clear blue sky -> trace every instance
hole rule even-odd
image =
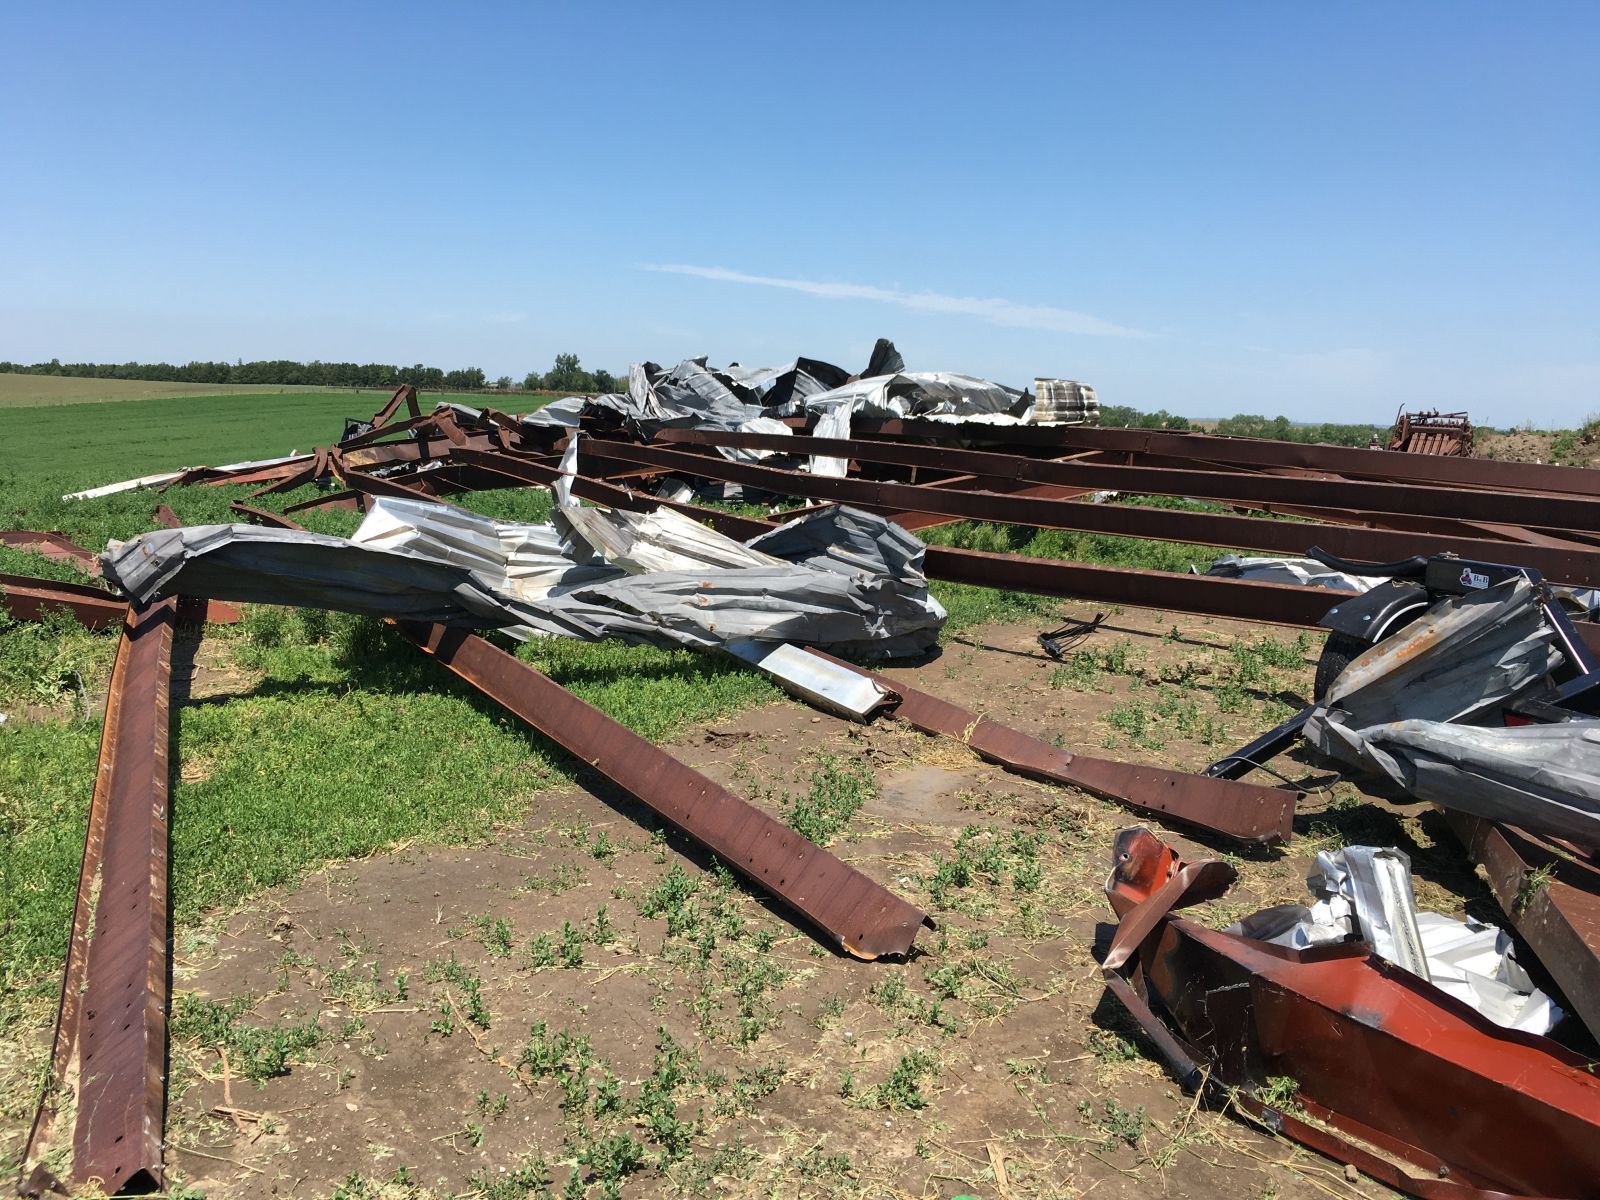
[[[1373,4],[708,5],[358,4],[8,5],[0,23],[6,65],[0,76],[0,358],[93,360],[287,357],[419,362],[521,376],[567,350],[617,372],[637,358],[777,363],[801,353],[857,366],[879,334],[895,338],[913,368],[965,371],[1020,385],[1041,373],[1089,380],[1105,401],[1209,416],[1256,410],[1304,419],[1387,420],[1400,403],[1469,408],[1482,423],[1568,423],[1600,408],[1600,5],[1491,3]]]

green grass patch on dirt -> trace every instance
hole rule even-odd
[[[332,859],[362,856],[410,839],[454,841],[486,838],[496,822],[518,818],[541,790],[571,782],[578,765],[370,618],[248,605],[242,624],[206,630],[198,698],[173,706],[172,907],[179,927]],[[58,529],[95,551],[153,527],[153,507],[165,500],[187,524],[230,522],[229,504],[251,488],[190,486],[164,492],[133,491],[91,501],[64,501],[63,492],[186,464],[233,461],[328,444],[346,417],[367,414],[372,396],[320,392],[134,400],[81,413],[68,408],[17,410],[0,478],[0,528]],[[116,632],[88,633],[60,619],[40,627],[13,622],[0,629],[0,710],[16,715],[0,733],[0,907],[0,966],[9,996],[49,992],[65,948],[99,735],[95,701],[104,697],[116,643]],[[780,696],[768,679],[718,655],[554,640],[521,644],[516,653],[641,735],[659,741],[695,723]],[[1178,570],[1213,553],[1201,548],[967,522],[928,531],[933,543]],[[1051,618],[1058,600],[964,585],[934,584],[933,592],[950,610],[950,633],[980,622]],[[549,496],[540,488],[463,496],[466,506],[492,517],[536,522],[548,516]],[[836,837],[858,804],[854,773],[839,767],[816,807],[814,836]],[[78,569],[25,551],[0,549],[0,570],[70,579]],[[326,509],[299,515],[318,532],[348,535],[360,519],[350,511]],[[317,493],[307,488],[254,502],[278,510]],[[193,643],[180,641],[179,656],[195,654]]]

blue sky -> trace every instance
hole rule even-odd
[[[640,358],[778,363],[800,353],[859,366],[876,336],[892,336],[913,368],[965,371],[1022,386],[1038,374],[1086,379],[1105,401],[1209,416],[1255,410],[1311,420],[1388,420],[1400,403],[1468,408],[1481,423],[1569,423],[1600,408],[1600,7],[1592,4],[704,5],[324,4],[8,5],[1,20],[0,126],[5,152],[0,172],[0,358],[90,360],[290,357],[475,365],[519,377],[567,350],[615,371]]]

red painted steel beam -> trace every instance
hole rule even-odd
[[[51,1061],[52,1082],[34,1122],[25,1157],[24,1191],[73,1190],[95,1182],[109,1195],[139,1183],[162,1187],[168,975],[167,898],[168,752],[171,648],[178,601],[167,600],[127,616],[112,676]],[[45,1162],[63,1148],[69,1150],[65,1175],[58,1180]]]
[[[1237,873],[1221,861],[1186,864],[1146,829],[1119,834],[1107,893],[1121,920],[1106,959],[1107,972],[1123,976],[1114,996],[1132,991],[1141,1003],[1132,1010],[1165,1035],[1164,1052],[1209,1067],[1207,1088],[1239,1098],[1267,1126],[1427,1200],[1478,1200],[1507,1195],[1591,1200],[1600,1188],[1600,1081],[1587,1061],[1549,1039],[1503,1029],[1429,983],[1376,957],[1361,942],[1296,951],[1221,932],[1172,915],[1174,909],[1224,894]],[[1283,1077],[1296,1081],[1294,1104],[1270,1107],[1249,1093]],[[1323,1121],[1317,1127],[1296,1114],[1297,1106]]]
[[[1195,614],[1313,628],[1346,591],[1275,583],[1092,565],[930,545],[926,547],[924,569],[929,578],[1075,599],[1156,608]],[[601,504],[638,511],[664,507],[701,521],[731,537],[747,539],[774,528],[777,523],[641,494],[585,474],[574,478],[574,494]],[[462,450],[455,455],[485,472],[498,474],[512,484],[549,486],[561,477],[556,468],[521,457]],[[1600,626],[1581,621],[1574,626],[1589,647],[1600,654]]]
[[[126,601],[120,597],[96,587],[52,580],[0,573],[0,603],[14,618],[40,622],[48,613],[65,609],[88,629],[108,628],[123,622],[127,609]]]
[[[580,462],[658,465],[696,476],[763,488],[776,493],[849,504],[935,513],[970,519],[1189,543],[1211,547],[1248,548],[1302,556],[1313,544],[1343,558],[1391,562],[1418,554],[1455,553],[1482,561],[1505,562],[1537,568],[1554,581],[1576,583],[1600,580],[1600,552],[1521,546],[1500,542],[1134,506],[1020,497],[980,492],[958,492],[898,483],[820,476],[682,451],[584,439]]]
[[[1051,460],[940,445],[908,445],[860,439],[833,439],[706,429],[662,429],[655,437],[659,443],[772,451],[792,455],[836,457],[880,465],[921,468],[1077,488],[1208,499],[1249,504],[1281,504],[1369,512],[1583,529],[1600,529],[1600,497],[1539,496],[1417,484]]]
[[[863,960],[908,953],[920,928],[934,925],[925,913],[865,875],[587,704],[532,667],[469,631],[437,625],[398,621],[395,628],[443,665],[609,779],[827,935],[840,948]]]
[[[1072,753],[896,680],[840,660],[815,648],[810,654],[867,678],[900,698],[888,708],[891,715],[926,733],[954,737],[983,758],[1027,777],[1078,788],[1145,812],[1244,841],[1272,845],[1290,840],[1295,806],[1294,792]]]
[[[928,545],[923,564],[928,578],[1095,602],[1114,603],[1302,627],[1314,627],[1345,592],[1285,584],[1082,564],[1074,562]],[[776,522],[656,498],[582,475],[574,478],[574,492],[583,499],[640,512],[663,507],[703,521],[728,536],[747,539],[776,528]],[[452,456],[521,484],[550,485],[560,479],[559,469],[512,456],[468,451]]]
[[[1508,920],[1531,949],[1561,992],[1568,1007],[1600,1042],[1600,868],[1552,850],[1544,841],[1523,831],[1459,813],[1447,812],[1448,821],[1474,861],[1482,865],[1489,883]],[[1550,873],[1541,886],[1530,885],[1530,876],[1541,869]]]
[[[63,534],[55,531],[43,532],[13,530],[0,532],[0,543],[13,548],[27,550],[55,560],[72,562],[90,575],[99,576],[101,572],[98,556],[73,542]]]
[[[1539,494],[1600,497],[1600,473],[1585,469],[1481,459],[1447,459],[1395,454],[1390,451],[1209,435],[1204,433],[1079,426],[969,426],[962,428],[962,439],[992,445],[1039,449],[1053,454],[1075,449],[1096,449],[1125,453],[1164,455],[1223,464],[1262,467],[1293,467],[1327,472],[1351,478],[1367,478],[1475,488],[1491,488]],[[852,419],[853,437],[946,441],[952,437],[950,426],[928,421]]]

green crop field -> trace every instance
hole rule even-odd
[[[5,410],[4,456],[0,458],[0,488],[53,481],[61,493],[195,465],[214,465],[305,452],[337,441],[346,417],[368,418],[388,397],[376,392],[264,389],[227,395],[205,394],[129,399],[111,405],[95,400],[12,407]],[[551,397],[521,392],[501,400],[508,408],[530,412]],[[121,381],[53,380],[57,382],[115,387]],[[420,404],[427,411],[446,397],[423,393]],[[469,404],[482,398],[454,396]],[[0,381],[31,378],[0,375]]]
[[[288,393],[326,393],[328,389],[308,386],[268,384],[213,384],[44,376],[0,372],[0,408],[29,407],[118,402],[185,397],[210,397],[222,395],[267,396]],[[355,397],[363,394],[353,389],[346,389],[340,394]],[[376,392],[368,392],[367,396],[382,396]],[[378,407],[376,401],[367,407]]]
[[[337,441],[345,416],[369,416],[377,406],[371,393],[288,392],[245,395],[209,395],[133,400],[115,404],[90,403],[6,410],[6,455],[0,466],[0,487],[58,479],[61,491],[80,490],[118,480],[186,467],[281,456]]]

